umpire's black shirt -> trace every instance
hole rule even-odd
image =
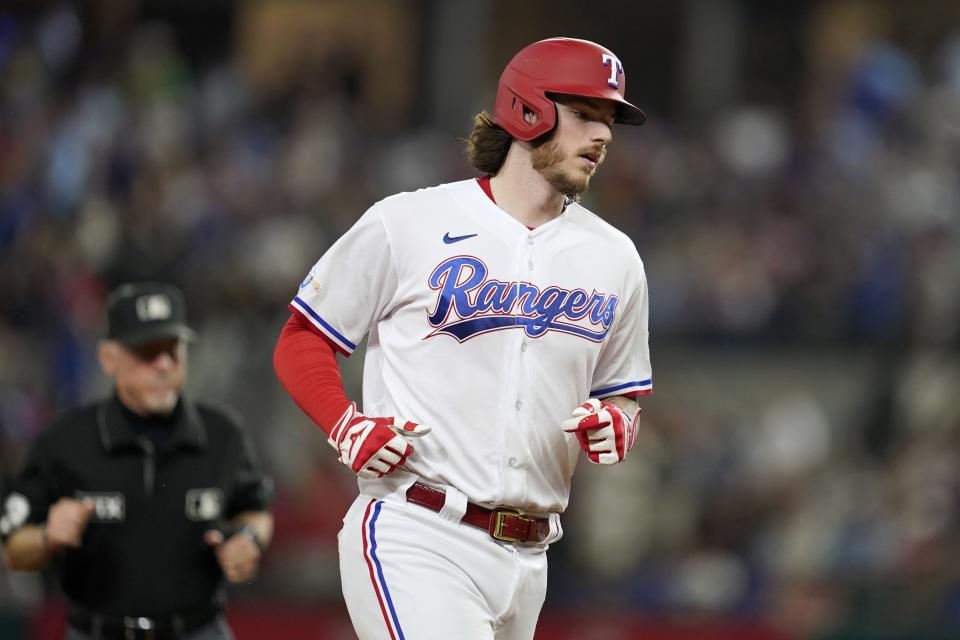
[[[56,560],[62,589],[71,603],[97,613],[121,616],[150,616],[194,612],[208,607],[221,608],[223,601],[222,574],[213,550],[203,541],[206,529],[243,511],[267,510],[272,494],[270,481],[258,470],[250,444],[231,418],[219,411],[181,399],[172,419],[170,438],[152,438],[119,401],[115,398],[67,413],[39,436],[13,489],[29,502],[28,523],[45,523],[49,507],[61,497],[94,499],[97,509],[88,522],[80,548],[65,548]]]

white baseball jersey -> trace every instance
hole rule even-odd
[[[348,354],[369,333],[363,381],[363,414],[371,416],[397,416],[432,426],[431,433],[412,442],[415,450],[404,468],[379,480],[360,480],[362,492],[375,497],[409,485],[417,477],[432,485],[454,487],[478,504],[511,506],[532,513],[559,513],[567,506],[572,474],[581,452],[574,436],[563,432],[559,425],[586,398],[650,392],[652,384],[648,345],[648,291],[643,265],[630,238],[578,204],[571,204],[562,215],[532,231],[497,206],[473,179],[389,197],[370,208],[315,264],[291,304]]]

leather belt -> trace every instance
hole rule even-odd
[[[115,616],[100,614],[76,607],[71,607],[67,615],[68,625],[88,635],[99,634],[95,637],[105,640],[179,640],[183,635],[213,622],[220,612],[212,608],[182,615],[176,614],[153,617],[139,616]]]
[[[465,514],[460,521],[487,531],[494,539],[514,543],[542,543],[548,538],[550,531],[550,521],[546,518],[537,518],[525,515],[515,509],[509,508],[490,509],[468,502]],[[407,491],[407,501],[440,513],[445,503],[445,492],[416,482]]]

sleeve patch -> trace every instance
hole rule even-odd
[[[26,523],[30,513],[30,503],[24,495],[17,493],[11,493],[5,502],[3,515],[0,518],[0,536],[5,538],[20,528]]]

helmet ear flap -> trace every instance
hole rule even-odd
[[[538,93],[526,99],[517,92],[506,86],[502,86],[498,93],[495,108],[495,116],[496,122],[515,138],[524,141],[529,141],[553,130],[557,121],[557,111],[555,103],[545,95]],[[527,116],[532,113],[537,117],[531,120]]]

